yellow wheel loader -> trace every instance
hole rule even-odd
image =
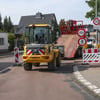
[[[58,48],[59,47],[55,45],[52,40],[53,35],[52,33],[52,29],[50,25],[46,24],[34,24],[29,25],[29,26],[25,28],[25,43],[23,56],[24,68],[26,70],[32,70],[32,64],[36,65],[34,66],[39,66],[41,62],[42,63],[47,63],[48,65],[48,69],[53,70],[54,70],[58,67],[60,67],[60,53]]]

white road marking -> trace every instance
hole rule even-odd
[[[100,93],[100,89],[95,89],[94,92],[99,93]]]

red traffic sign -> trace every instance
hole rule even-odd
[[[85,33],[85,29],[81,28],[83,29],[79,29],[77,32],[78,36],[81,37],[85,37],[86,31]]]
[[[95,18],[93,21],[94,26],[95,25],[99,25],[100,23],[100,22],[99,18]]]
[[[85,38],[81,38],[78,40],[78,44],[81,46],[84,46],[86,43],[87,42]]]

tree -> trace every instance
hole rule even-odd
[[[7,15],[4,19],[3,27],[3,31],[6,32],[11,32],[12,33],[14,31],[12,22],[10,16],[8,18]]]
[[[7,31],[9,32],[13,32],[13,25],[10,17],[9,15],[8,22],[8,30]]]
[[[0,31],[3,31],[2,19],[1,14],[0,15]]]
[[[4,19],[3,27],[3,31],[6,32],[8,32],[8,20],[7,15]]]
[[[88,1],[86,0],[86,2],[91,9],[91,10],[87,12],[85,17],[88,18],[90,18],[92,21],[95,17],[95,11],[96,9],[95,4],[96,0],[90,0]],[[97,16],[100,17],[100,0],[97,0]]]
[[[56,20],[52,20],[51,24],[52,26],[52,40],[53,42],[56,41],[57,37],[57,34],[56,34],[58,30],[58,25],[56,21]]]

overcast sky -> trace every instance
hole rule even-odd
[[[3,19],[5,15],[6,16],[10,16],[13,23],[14,24],[18,24],[21,17],[22,16],[31,15],[35,15],[38,11],[44,14],[51,13],[55,13],[58,23],[60,19],[64,19],[66,20],[70,19],[77,20],[83,20],[83,23],[86,24],[91,24],[91,20],[90,19],[86,19],[85,16],[86,12],[90,10],[90,9],[86,3],[85,4],[85,0],[0,0],[0,12],[2,16]]]

